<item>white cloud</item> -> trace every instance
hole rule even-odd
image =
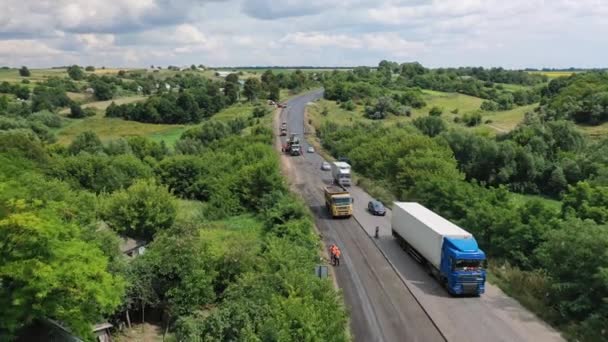
[[[0,58],[4,58],[13,56],[30,57],[35,57],[47,55],[56,55],[61,54],[61,51],[41,43],[35,40],[4,40],[0,42]]]
[[[608,33],[608,0],[363,0],[124,0],[118,1],[96,0],[3,0],[0,12],[0,64],[42,66],[81,64],[185,65],[194,63],[211,65],[280,64],[350,65],[375,64],[381,59],[416,60],[428,66],[475,65],[515,67],[537,66],[605,66],[608,49],[604,39]]]
[[[309,48],[318,48],[332,46],[342,48],[361,48],[361,41],[358,39],[339,34],[339,35],[324,34],[319,32],[296,32],[294,33],[290,33],[281,38],[279,42],[284,43],[297,45]]]

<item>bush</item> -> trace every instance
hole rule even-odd
[[[437,106],[433,106],[429,111],[429,115],[431,116],[435,116],[437,117],[442,115],[443,111],[443,109]]]
[[[61,118],[57,115],[47,110],[39,112],[32,114],[29,118],[30,120],[42,123],[48,127],[54,128],[58,128],[61,127],[62,123]]]
[[[95,67],[93,66],[88,66],[84,69],[88,72],[93,72],[95,71]]]
[[[83,118],[86,116],[85,111],[81,108],[82,107],[78,104],[75,103],[70,106],[70,112],[69,117],[72,118]]]
[[[425,117],[420,117],[413,120],[413,124],[424,134],[428,136],[433,137],[439,134],[447,129],[447,125],[440,117],[436,116],[429,116]]]
[[[252,113],[252,117],[255,118],[261,118],[265,116],[270,112],[267,107],[266,107],[262,105],[258,105],[256,106],[255,106]]]
[[[340,108],[344,109],[345,110],[351,111],[355,110],[356,107],[353,101],[351,100],[347,100],[349,101],[343,102],[340,104]]]
[[[462,119],[465,124],[470,127],[471,127],[479,125],[482,121],[482,116],[479,112],[475,112],[473,113],[468,113],[464,115]]]
[[[499,104],[493,101],[483,101],[480,107],[481,110],[486,111],[495,111],[499,110]]]

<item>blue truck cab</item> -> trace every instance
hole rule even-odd
[[[486,275],[485,264],[486,258],[485,254],[478,246],[477,241],[473,238],[453,238],[445,237],[443,242],[441,263],[440,268],[441,277],[447,289],[451,294],[458,295],[467,294],[480,295],[485,292],[485,285]]]

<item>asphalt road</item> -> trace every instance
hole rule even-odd
[[[385,217],[372,216],[367,211],[367,204],[371,197],[356,185],[349,188],[354,198],[354,218],[343,220],[334,220],[328,217],[324,209],[322,187],[331,182],[331,173],[320,169],[323,158],[316,153],[306,153],[307,142],[303,141],[303,157],[283,157],[291,182],[307,201],[316,216],[316,223],[325,243],[337,243],[343,252],[342,266],[336,268],[336,277],[350,311],[351,329],[356,341],[504,341],[564,341],[561,335],[490,283],[486,283],[486,293],[478,298],[453,298],[407,254],[400,249],[390,232],[390,209]],[[304,111],[308,103],[323,96],[320,90],[291,99],[281,114],[280,121],[288,121],[288,131],[306,137],[304,122]],[[372,236],[375,226],[380,226],[381,238],[376,240]]]

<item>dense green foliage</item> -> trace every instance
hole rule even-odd
[[[571,119],[578,123],[583,123],[595,125],[608,121],[608,73],[604,72],[585,72],[587,73],[575,74],[569,77],[563,77],[552,80],[543,91],[543,95],[542,102],[544,115],[549,119]]]
[[[306,208],[284,185],[279,171],[277,154],[271,146],[273,135],[269,128],[253,125],[257,120],[248,112],[228,122],[210,120],[185,132],[172,152],[164,145],[139,136],[102,143],[92,131],[81,134],[68,146],[47,147],[34,135],[23,129],[8,128],[0,133],[0,198],[0,286],[2,310],[0,317],[0,339],[8,339],[37,320],[49,318],[57,320],[83,338],[91,339],[91,325],[107,320],[118,325],[115,319],[124,319],[124,310],[130,310],[132,318],[145,316],[145,311],[152,309],[161,314],[163,326],[181,340],[272,340],[346,341],[346,313],[330,281],[318,279],[312,271],[317,264],[319,243]],[[145,254],[128,260],[118,248],[127,237],[147,242]],[[43,112],[31,116],[33,120],[55,124],[53,113]]]
[[[152,240],[153,236],[158,232],[170,228],[173,224],[175,220],[177,209],[176,204],[174,199],[165,187],[159,186],[149,181],[138,181],[126,189],[117,191],[106,199],[101,211],[101,218],[105,220],[116,232],[133,238],[137,238],[145,240]]]
[[[460,130],[444,132],[432,138],[419,134],[412,126],[386,127],[379,125],[338,126],[331,123],[325,124],[318,132],[326,148],[335,156],[348,156],[356,172],[387,186],[401,200],[418,201],[473,233],[480,245],[492,260],[502,260],[534,277],[545,279],[527,290],[546,308],[545,318],[562,327],[572,336],[588,341],[606,339],[608,313],[603,302],[608,293],[605,273],[608,230],[604,225],[608,219],[608,192],[605,181],[607,162],[604,156],[606,143],[590,144],[568,122],[558,121],[549,123],[531,122],[521,126],[509,134],[495,139]],[[550,195],[564,194],[562,212],[538,199],[522,201],[507,190],[541,192]],[[441,118],[427,117],[415,121],[415,125],[430,136],[422,122]]]

